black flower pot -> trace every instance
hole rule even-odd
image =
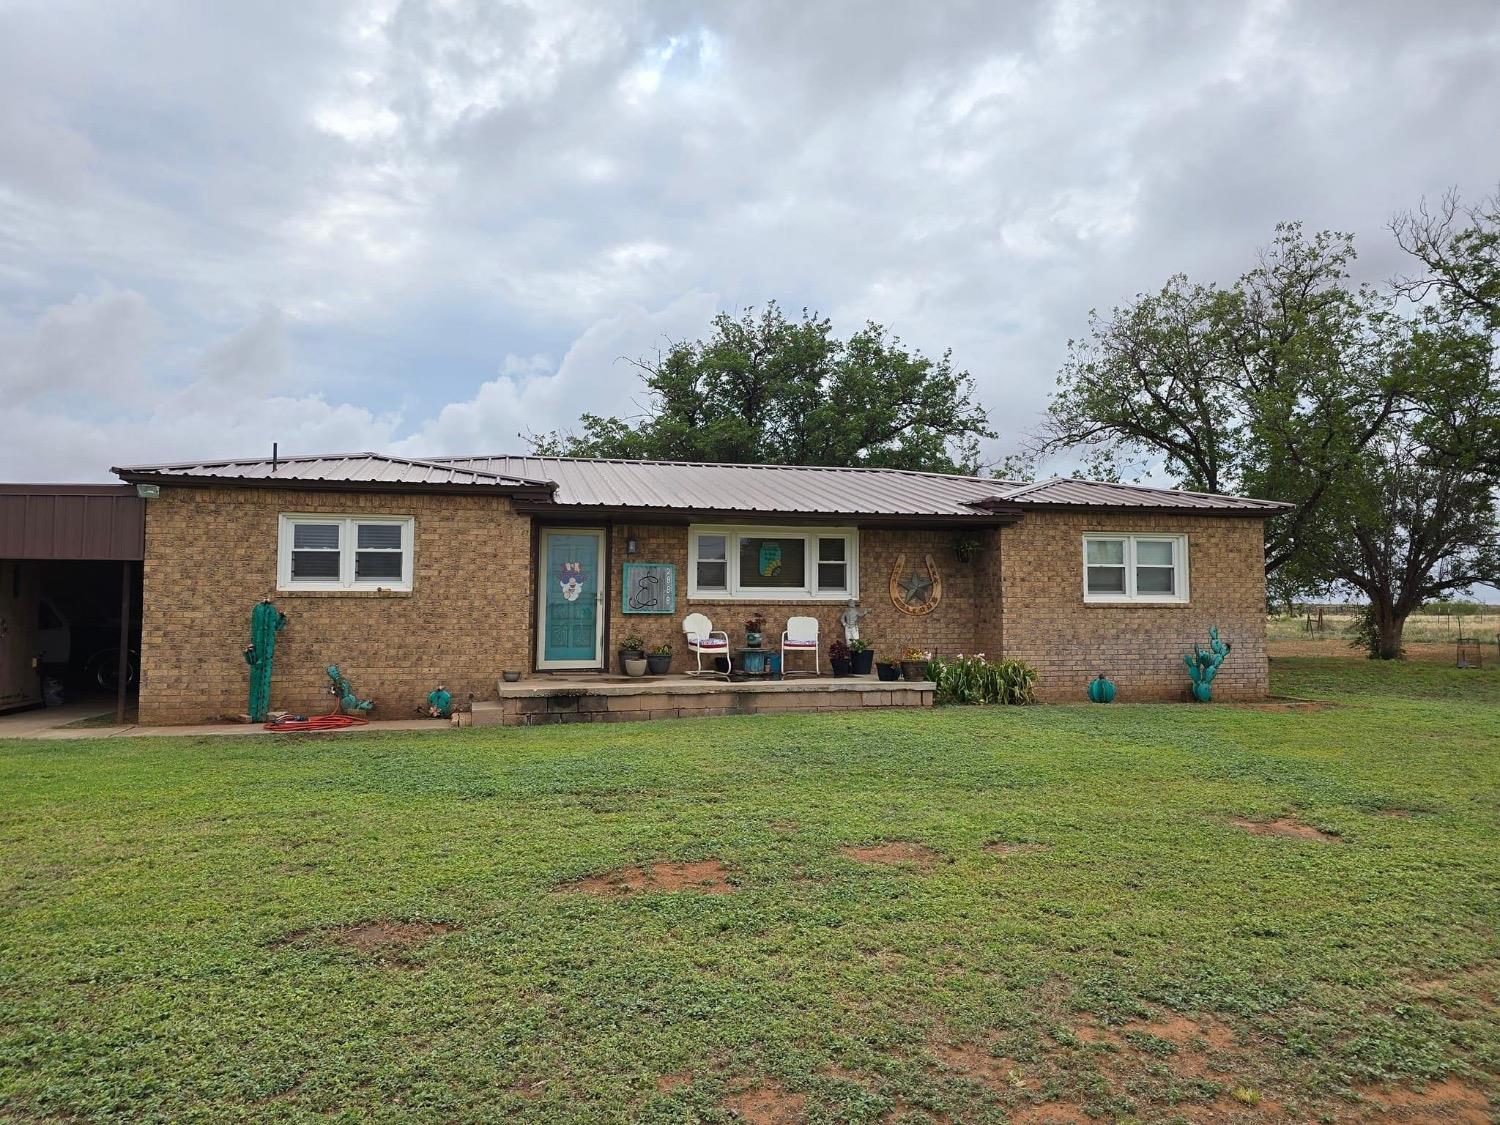
[[[862,651],[855,652],[851,655],[852,669],[854,675],[866,676],[872,673],[875,654],[873,649],[867,649]]]
[[[648,666],[647,670],[649,675],[664,675],[669,671],[672,657],[671,653],[651,653],[646,656]]]
[[[908,682],[922,682],[926,677],[927,661],[902,661],[900,665],[902,674]]]
[[[896,663],[881,663],[875,666],[879,681],[890,682],[901,680],[902,675],[901,666]]]
[[[829,658],[832,668],[833,677],[848,677],[852,672],[852,661],[847,658]]]

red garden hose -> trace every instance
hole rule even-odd
[[[284,733],[313,732],[333,730],[368,724],[367,719],[339,714],[339,704],[335,703],[334,710],[327,714],[300,718],[287,717],[279,720],[266,723],[264,729],[271,732]]]

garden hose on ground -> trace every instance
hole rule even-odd
[[[368,719],[344,715],[339,712],[339,704],[336,703],[333,711],[325,715],[302,717],[289,716],[278,720],[266,723],[264,729],[271,732],[290,733],[327,731],[368,724]]]

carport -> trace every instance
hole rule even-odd
[[[79,484],[0,484],[0,712],[43,703],[42,676],[49,666],[80,674],[93,670],[96,687],[113,681],[117,722],[124,723],[133,679],[138,679],[141,566],[144,555],[144,504],[132,486]],[[67,660],[46,662],[41,641],[57,637],[68,639]],[[99,664],[114,661],[113,676],[104,674]],[[106,627],[114,636],[103,638]]]

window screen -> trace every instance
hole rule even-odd
[[[1087,591],[1092,594],[1124,594],[1126,590],[1125,540],[1103,540],[1093,539],[1086,542],[1086,561]]]
[[[337,523],[298,523],[293,525],[293,548],[291,556],[291,577],[298,581],[321,581],[338,582],[340,575],[340,539],[341,525]]]
[[[696,579],[696,584],[699,590],[727,590],[727,537],[723,535],[700,535],[697,541],[698,545]]]

